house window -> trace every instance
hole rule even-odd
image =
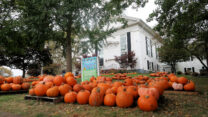
[[[146,55],[147,55],[151,57],[153,56],[152,51],[152,41],[146,37],[145,36],[146,48]]]
[[[184,68],[184,73],[186,73],[186,68]]]
[[[160,58],[158,56],[158,49],[156,45],[155,46],[155,51],[156,59]]]
[[[152,61],[152,71],[154,71],[154,65]]]
[[[149,64],[150,64],[148,60],[147,61],[147,67],[148,71],[150,68]]]
[[[157,71],[159,71],[159,65],[157,63]]]
[[[152,41],[150,39],[150,51],[151,57],[153,57],[152,48]]]
[[[193,66],[192,68],[192,72],[195,72],[195,68]]]
[[[121,54],[125,54],[127,51],[127,42],[126,35],[121,35],[120,38],[120,42]]]
[[[148,41],[147,37],[145,37],[146,47],[146,55],[149,55],[148,50],[149,44],[148,46]]]

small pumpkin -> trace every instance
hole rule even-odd
[[[75,78],[71,76],[67,77],[66,78],[66,83],[70,85],[71,86],[75,86],[73,85],[77,84],[77,82]]]
[[[139,108],[144,111],[153,111],[157,109],[158,107],[157,101],[155,97],[151,95],[143,95],[139,97],[137,103]]]
[[[16,91],[21,90],[21,85],[19,84],[13,84],[11,87],[13,91]]]
[[[6,83],[1,85],[1,90],[4,91],[9,91],[11,89],[11,85]]]
[[[54,87],[48,89],[46,93],[47,96],[50,97],[57,97],[59,95],[59,91],[58,86],[54,86]]]
[[[13,83],[13,77],[7,77],[9,78],[5,78],[5,81],[8,83]]]
[[[77,99],[77,93],[73,91],[69,91],[71,92],[66,93],[64,97],[64,102],[67,103],[75,103]]]
[[[3,84],[4,82],[4,77],[2,76],[0,76],[0,84]]]
[[[195,85],[193,81],[188,81],[188,83],[184,85],[184,90],[187,91],[194,91],[195,89]]]
[[[142,88],[138,89],[138,92],[139,96],[147,95],[151,95],[157,99],[158,101],[159,97],[159,92],[156,88],[152,87],[153,88]]]
[[[16,84],[22,84],[23,80],[23,79],[19,76],[13,78],[13,83]]]
[[[116,103],[116,98],[115,94],[111,94],[113,93],[105,95],[104,100],[104,105],[109,106],[114,106]]]
[[[82,90],[78,92],[77,97],[77,102],[80,104],[88,104],[89,100],[90,92],[87,90]]]
[[[54,83],[53,85],[53,82],[46,82],[45,85],[46,85],[48,89],[52,87],[53,87]]]
[[[33,88],[29,90],[29,95],[34,96],[35,95],[34,88]]]
[[[93,88],[90,84],[85,84],[83,85],[82,85],[84,89],[90,91],[90,93]]]
[[[55,76],[54,80],[53,78],[53,82],[56,86],[60,86],[64,81],[64,78],[61,76],[57,76],[59,75]]]
[[[179,77],[177,80],[178,83],[182,84],[186,84],[188,82],[187,78],[183,77]]]
[[[34,89],[35,95],[38,96],[42,96],[46,95],[46,93],[47,89],[48,89],[46,85],[39,83],[41,84],[37,84]]]
[[[133,95],[134,98],[137,98],[138,96],[138,91],[136,86],[128,86],[127,88],[127,92]]]
[[[79,91],[84,89],[82,85],[78,84],[75,84],[73,87],[73,91],[78,92],[79,92]]]
[[[28,83],[22,83],[21,87],[22,87],[23,90],[28,90],[30,88],[30,84]]]

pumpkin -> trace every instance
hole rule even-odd
[[[118,86],[117,93],[124,91],[123,90],[127,87],[125,86],[120,86],[119,88]]]
[[[69,91],[71,92],[66,93],[64,97],[64,102],[67,103],[75,103],[77,99],[77,93],[73,91]]]
[[[54,83],[53,85],[53,82],[46,82],[45,85],[46,85],[48,89],[52,87],[53,87]]]
[[[23,80],[19,75],[18,77],[14,77],[13,79],[13,83],[16,84],[22,84]]]
[[[0,84],[3,84],[4,82],[4,77],[2,76],[0,76]]]
[[[59,86],[59,91],[62,96],[63,96],[71,90],[72,90],[72,87],[71,86],[67,84],[62,84],[64,85]]]
[[[104,90],[105,93],[107,89],[112,87],[108,84],[104,83],[98,83],[100,84],[96,85]]]
[[[64,82],[64,78],[62,76],[58,76],[58,75],[53,79],[53,83],[57,86],[59,86]]]
[[[171,76],[169,77],[171,82],[177,82],[177,78],[178,79],[175,75],[173,76]]]
[[[90,91],[90,93],[93,88],[92,86],[88,84],[83,84],[85,85],[82,85],[84,89]]]
[[[98,106],[102,105],[103,101],[103,94],[100,93],[101,88],[98,87],[95,92],[91,93],[89,99],[89,104],[92,106]]]
[[[172,85],[173,89],[176,90],[183,90],[183,85],[179,83],[174,82]]]
[[[21,89],[21,85],[19,84],[13,84],[11,87],[13,91],[17,91]]]
[[[34,89],[33,88],[29,90],[29,95],[34,96],[35,94]]]
[[[77,84],[77,82],[75,78],[71,76],[70,76],[66,78],[66,83],[70,85],[71,86],[75,86],[73,85]]]
[[[129,94],[126,90],[126,88],[124,88],[123,91],[118,92],[116,98],[116,102],[117,106],[122,108],[129,107],[133,104],[133,99],[134,99],[133,95]]]
[[[67,72],[66,74],[65,72],[64,78],[66,79],[68,77],[74,77],[74,76],[71,72]]]
[[[117,81],[113,83],[113,87],[119,87],[123,85],[123,83],[119,81]]]
[[[159,98],[159,91],[155,88],[151,87],[153,88],[139,88],[138,91],[139,96],[148,95],[150,95],[154,97],[158,100]]]
[[[114,90],[111,88],[110,88],[106,90],[105,94],[111,94],[111,93],[115,94],[115,90]]]
[[[95,78],[93,75],[90,79],[90,82],[94,82],[92,81],[96,79]]]
[[[11,88],[10,84],[4,83],[6,84],[2,84],[1,86],[1,90],[4,91],[9,91]]]
[[[48,89],[46,93],[47,96],[50,97],[57,97],[59,95],[59,91],[58,86],[54,86],[54,87]]]
[[[116,98],[115,94],[111,94],[113,93],[105,95],[104,100],[104,105],[109,106],[114,106],[116,103]]]
[[[46,95],[46,93],[47,89],[48,89],[46,85],[39,83],[41,84],[37,84],[34,89],[35,95],[38,96],[42,96]]]
[[[91,93],[97,92],[98,88],[100,90],[100,94],[104,96],[105,94],[105,90],[101,87],[97,87],[93,88],[93,89]]]
[[[188,81],[188,83],[184,85],[184,90],[189,91],[194,91],[195,89],[195,85],[193,81]]]
[[[78,84],[76,84],[73,86],[73,90],[76,92],[80,92],[79,91],[84,89],[82,85]]]
[[[23,90],[28,90],[30,88],[30,84],[28,83],[22,83],[21,87],[22,87]]]
[[[45,76],[43,80],[45,83],[48,82],[53,82],[54,76],[50,75],[46,75],[48,76]]]
[[[177,80],[178,83],[182,84],[186,84],[188,82],[187,78],[183,77],[179,77]]]
[[[138,91],[136,86],[128,86],[127,88],[127,92],[133,95],[134,98],[137,98],[138,96]]]
[[[90,92],[87,90],[82,90],[78,92],[77,97],[77,102],[80,104],[88,104],[89,100]]]
[[[5,81],[8,83],[13,83],[13,77],[7,77],[9,78],[5,78]]]
[[[158,107],[157,101],[155,97],[151,95],[143,95],[139,97],[137,103],[139,108],[144,111],[153,111],[157,109]]]
[[[133,83],[132,79],[126,79],[123,81],[125,81],[124,85],[127,86],[133,85]]]

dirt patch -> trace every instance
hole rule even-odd
[[[11,114],[13,113],[4,112],[0,110],[0,117],[20,117],[22,116]]]

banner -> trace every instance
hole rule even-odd
[[[91,57],[87,58],[83,58],[81,62],[82,77],[81,80],[84,81],[88,80],[89,81],[92,76],[96,77],[99,76],[99,71],[98,58],[96,57]]]

